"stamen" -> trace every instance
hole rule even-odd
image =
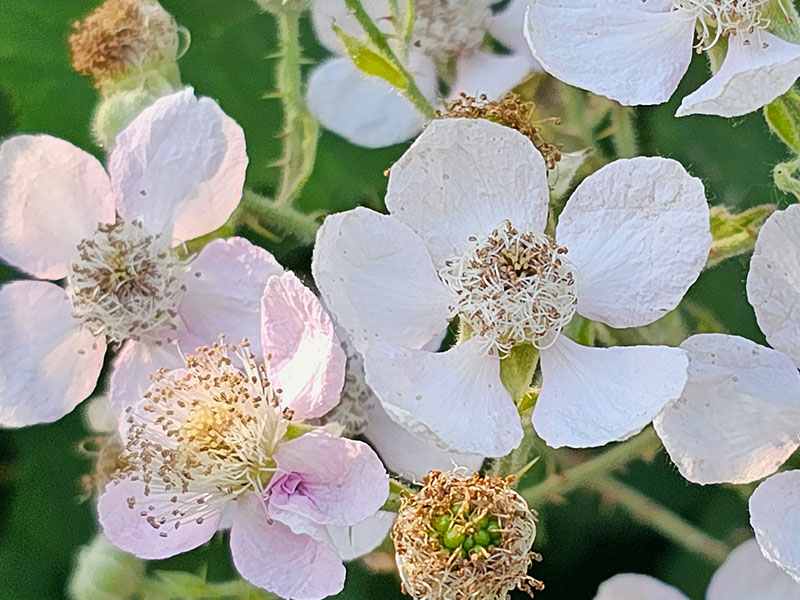
[[[448,260],[439,272],[440,278],[455,295],[458,301],[452,308],[476,334],[483,339],[489,352],[505,354],[517,343],[530,342],[541,349],[554,343],[562,328],[573,318],[576,308],[576,270],[565,257],[566,249],[544,234],[517,230],[509,221],[505,221],[486,238],[471,238],[473,245],[463,256]]]
[[[129,472],[120,474],[117,478],[144,482],[144,498],[130,498],[129,504],[156,529],[165,534],[188,521],[200,522],[245,492],[263,493],[275,470],[273,456],[279,440],[285,434],[288,422],[283,418],[275,392],[270,386],[263,367],[259,366],[247,343],[235,346],[222,343],[197,349],[196,354],[185,357],[185,369],[169,372],[161,369],[153,378],[153,386],[135,410],[129,408],[129,430],[124,457]],[[172,499],[168,510],[148,504],[146,497],[155,494]]]
[[[121,342],[127,339],[138,339],[154,329],[169,326],[185,289],[181,276],[185,267],[172,251],[167,240],[147,232],[139,222],[128,223],[118,219],[113,225],[100,224],[95,234],[78,245],[78,258],[72,265],[68,278],[67,292],[73,304],[73,316],[85,324],[96,335],[105,334],[112,342]]]
[[[770,26],[770,19],[765,17],[763,9],[772,0],[673,0],[673,10],[683,13],[689,18],[697,20],[698,32],[698,41],[695,47],[699,53],[713,48],[723,36],[742,34],[750,34],[757,33]]]

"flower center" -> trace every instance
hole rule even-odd
[[[472,237],[473,246],[462,256],[448,260],[439,272],[440,278],[455,295],[456,303],[452,308],[472,330],[484,339],[490,352],[504,354],[517,343],[530,342],[540,348],[552,345],[562,329],[574,316],[577,302],[575,289],[577,271],[564,256],[566,249],[544,234],[517,230],[510,222],[506,221],[484,238]]]
[[[673,0],[673,9],[684,13],[698,22],[698,42],[696,46],[698,52],[706,51],[714,46],[721,37],[732,34],[745,33],[751,33],[769,26],[770,22],[764,15],[763,9],[771,0]]]
[[[144,496],[154,493],[172,494],[173,510],[165,514],[152,506],[141,515],[164,535],[187,519],[199,522],[248,490],[262,494],[275,471],[274,452],[287,427],[276,397],[266,378],[263,367],[257,365],[246,343],[236,346],[219,343],[198,349],[196,354],[185,357],[186,368],[170,372],[162,370],[153,377],[153,385],[145,396],[145,402],[135,409],[128,409],[130,426],[124,457],[129,470],[120,476],[146,482]],[[131,498],[128,504],[133,507],[143,499]]]
[[[459,53],[478,47],[482,43],[486,30],[486,22],[491,14],[485,3],[478,0],[414,0],[414,26],[411,41],[414,46],[422,49],[436,60],[446,62]]]
[[[143,229],[141,223],[135,221],[130,223],[118,219],[113,225],[101,224],[95,234],[78,244],[77,257],[69,272],[67,291],[73,305],[73,316],[88,326],[95,335],[105,334],[112,342],[121,342],[127,339],[138,339],[154,329],[167,325],[177,315],[176,310],[185,289],[181,276],[184,270],[182,263],[172,251],[168,241]]]

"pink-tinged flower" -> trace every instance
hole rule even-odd
[[[725,37],[727,45],[724,61],[710,80],[683,99],[676,115],[705,114],[734,117],[757,110],[789,90],[800,75],[800,46],[782,39],[775,26],[778,19],[790,20],[778,2],[763,0],[530,0],[525,22],[525,34],[532,52],[546,71],[565,82],[611,98],[625,105],[651,105],[666,102],[672,95],[689,66],[694,48],[701,52],[709,49]],[[698,43],[694,42],[695,30],[700,31]]]
[[[414,0],[414,21],[408,40],[404,41],[403,29],[406,23],[403,5],[384,0],[368,0],[362,4],[375,22],[387,35],[390,43],[409,67],[421,92],[435,105],[439,103],[438,79],[444,79],[449,85],[448,97],[455,98],[462,92],[477,97],[482,94],[496,100],[522,81],[531,71],[539,70],[526,46],[522,31],[526,0],[513,0],[501,11],[493,14],[491,8],[495,0]],[[342,0],[315,0],[312,6],[312,18],[318,38],[335,56],[315,69],[309,80],[308,91],[309,108],[325,127],[356,144],[367,147],[380,147],[404,141],[420,132],[427,120],[407,98],[383,79],[362,73],[346,55],[344,46],[332,28],[336,25],[349,35],[364,38],[363,29]],[[484,39],[488,34],[509,50],[508,54],[496,54],[484,46]]]
[[[115,545],[142,558],[164,558],[203,545],[217,531],[224,512],[233,511],[230,540],[235,567],[249,581],[288,599],[311,600],[334,594],[342,589],[345,573],[340,554],[359,553],[358,542],[345,549],[340,538],[344,530],[374,516],[388,495],[388,480],[380,460],[366,444],[334,436],[325,429],[306,426],[299,421],[322,416],[338,401],[344,378],[345,359],[329,318],[314,295],[290,273],[269,280],[261,302],[263,364],[246,344],[235,346],[219,343],[186,356],[183,368],[159,371],[144,398],[125,415],[127,471],[107,487],[97,506],[104,532]]]
[[[17,281],[0,288],[0,335],[15,342],[0,350],[0,425],[21,426],[60,419],[93,391],[108,343],[122,344],[111,379],[111,402],[120,410],[139,397],[148,384],[147,374],[177,359],[166,343],[167,338],[185,338],[192,343],[214,341],[222,331],[234,337],[258,330],[258,306],[266,279],[283,271],[269,254],[240,238],[210,242],[194,259],[185,256],[181,243],[214,230],[224,223],[240,201],[247,163],[244,133],[210,98],[197,99],[189,89],[160,99],[142,112],[118,137],[106,171],[94,157],[62,140],[44,135],[19,135],[0,145],[0,257],[33,276],[45,280],[64,280],[64,287],[43,281]]]
[[[757,543],[751,539],[734,549],[713,576],[706,593],[706,600],[794,600],[800,597],[800,586],[784,573],[761,556]],[[675,588],[647,575],[625,573],[613,577],[600,585],[594,600],[687,600],[687,596]]]
[[[619,160],[581,182],[561,214],[555,240],[544,234],[548,210],[548,187],[544,160],[528,139],[516,131],[485,120],[447,119],[433,122],[391,170],[387,198],[388,216],[362,208],[328,217],[318,233],[312,270],[327,307],[365,357],[367,381],[391,419],[444,450],[501,457],[519,444],[523,434],[517,410],[500,379],[500,357],[516,344],[532,343],[541,349],[542,388],[532,420],[538,434],[552,446],[596,446],[629,437],[645,427],[668,401],[678,397],[685,383],[687,360],[683,350],[658,346],[588,348],[559,334],[576,312],[617,328],[650,324],[674,308],[702,270],[710,247],[709,214],[702,184],[674,161],[656,157]],[[471,338],[442,353],[425,350],[431,340],[441,340],[450,319],[457,316],[473,333]]]

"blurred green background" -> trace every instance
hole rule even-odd
[[[76,449],[87,433],[80,408],[59,423],[0,433],[0,600],[62,599],[77,548],[91,539],[95,531],[91,503],[79,503],[79,478],[90,466]],[[253,0],[162,0],[162,4],[191,32],[192,44],[180,63],[184,83],[194,86],[198,95],[212,96],[245,129],[250,157],[248,184],[269,194],[279,173],[269,165],[279,156],[280,107],[278,101],[261,99],[273,86],[275,24],[270,16],[259,12]],[[88,127],[97,96],[89,80],[74,73],[69,66],[67,39],[72,23],[97,6],[94,0],[0,0],[0,138],[19,132],[44,132],[63,138],[102,157],[102,151],[93,145]],[[652,574],[678,587],[695,600],[701,600],[714,567],[637,524],[595,495],[577,491],[560,504],[540,507],[541,532],[534,549],[545,556],[532,573],[548,586],[537,598],[557,600],[591,600],[600,582],[616,573],[631,571]],[[770,201],[783,206],[790,200],[776,191],[771,182],[771,166],[786,158],[783,146],[769,133],[759,112],[734,121],[711,117],[673,118],[680,97],[698,86],[708,74],[703,58],[698,56],[672,102],[636,112],[643,154],[674,157],[705,182],[710,201],[741,209]],[[316,167],[300,199],[301,208],[339,211],[359,204],[378,205],[385,190],[384,170],[405,150],[403,145],[377,151],[354,147],[331,133],[322,133]],[[729,487],[704,488],[683,482],[662,451],[651,464],[634,464],[622,478],[725,541],[736,543],[749,536],[745,495]],[[763,342],[743,290],[749,256],[732,260],[702,275],[690,296],[715,314],[730,331]],[[340,598],[401,598],[398,582],[392,574],[376,575],[357,562],[349,567],[348,583]],[[208,564],[211,580],[231,576],[225,540],[216,539],[206,549],[164,562],[158,566],[192,569]],[[308,273],[310,251],[289,240],[259,240],[285,264],[301,273]],[[308,56],[316,61],[326,54],[315,41],[307,19],[303,21],[303,42]],[[20,275],[0,265],[2,282]]]

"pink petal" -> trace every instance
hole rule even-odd
[[[268,590],[283,598],[295,600],[318,600],[343,590],[345,575],[344,565],[332,546],[305,534],[296,534],[287,526],[276,520],[269,521],[263,504],[255,494],[247,494],[239,499],[230,538],[231,550],[234,564],[241,575],[254,585]]]
[[[16,281],[0,288],[0,338],[5,341],[0,345],[0,425],[7,427],[18,427],[59,420],[93,392],[102,366],[106,348],[105,339],[95,337],[71,316],[71,305],[63,289],[51,283],[34,281]]]
[[[235,237],[225,240],[215,240],[206,245],[193,261],[185,277],[186,293],[177,309],[188,331],[204,343],[212,343],[223,333],[228,343],[238,343],[245,337],[251,341],[253,354],[262,356],[259,332],[260,320],[260,304],[265,285],[269,278],[283,273],[283,269],[270,253],[242,238]]]
[[[271,481],[268,489],[270,494],[269,507],[270,515],[296,530],[305,528],[308,521],[324,525],[353,525],[375,514],[385,501],[389,491],[387,475],[382,464],[372,449],[362,442],[332,436],[324,430],[316,430],[300,437],[280,444],[275,455],[278,471]]]
[[[166,339],[155,342],[128,341],[124,344],[113,360],[109,386],[109,403],[120,416],[126,408],[136,404],[151,385],[150,376],[162,368],[171,369],[182,367],[183,362],[178,348]],[[183,334],[181,346],[182,350],[190,353],[200,342],[188,341],[189,336]]]
[[[301,420],[322,416],[338,403],[344,380],[346,358],[334,330],[333,323],[316,296],[291,273],[285,273],[268,281],[261,300],[261,339],[270,381],[274,388],[282,390],[281,396],[283,404],[294,411],[294,420]]]
[[[190,87],[183,91],[160,98],[142,112],[119,135],[110,158],[109,170],[119,214],[129,220],[140,219],[152,233],[161,233],[177,241],[185,241],[213,231],[223,225],[240,201],[248,159],[246,154],[244,134],[238,124],[225,114],[215,102],[208,98],[196,99]]]
[[[109,223],[114,221],[114,210],[109,179],[101,164],[94,157],[63,140],[45,135],[21,135],[9,139],[0,146],[0,257],[17,267],[37,277],[56,280],[66,276],[78,243],[92,234],[100,222]]]
[[[156,529],[139,513],[153,505],[157,513],[169,514],[177,505],[169,501],[175,492],[159,493],[151,492],[149,496],[144,495],[144,484],[139,481],[123,480],[109,483],[98,501],[98,517],[104,533],[114,545],[140,558],[149,559],[157,559],[166,558],[195,548],[210,540],[216,531],[220,520],[220,512],[205,517],[201,525],[192,520],[183,520],[179,528],[166,524]],[[136,499],[133,508],[128,504],[131,497]]]

